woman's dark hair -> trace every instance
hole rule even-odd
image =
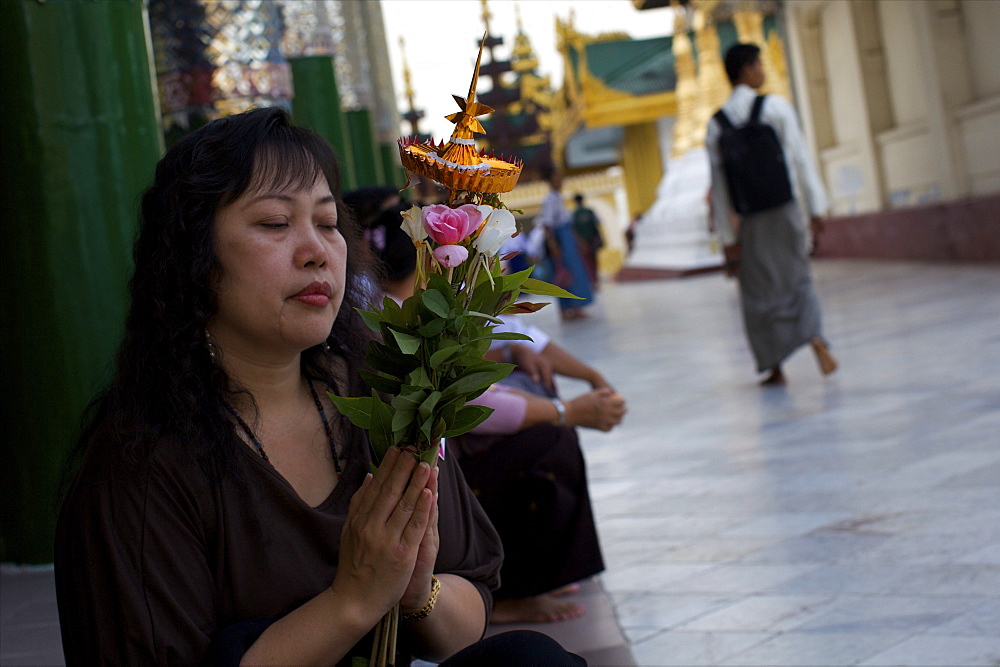
[[[329,352],[320,345],[302,352],[303,373],[327,383],[341,393],[364,393],[354,368],[362,364],[367,331],[355,309],[369,300],[364,287],[372,282],[361,275],[370,255],[352,218],[341,202],[338,167],[333,151],[323,139],[310,130],[292,126],[286,112],[279,108],[260,108],[214,121],[180,139],[157,164],[153,185],[142,196],[139,233],[134,249],[134,272],[129,285],[131,301],[111,383],[90,405],[77,452],[99,440],[114,450],[135,453],[165,438],[180,443],[212,474],[231,472],[237,447],[245,447],[236,434],[229,411],[229,396],[242,391],[210,357],[206,344],[206,322],[217,312],[216,286],[221,270],[213,245],[214,220],[220,208],[266,184],[289,192],[310,188],[320,176],[325,178],[337,202],[338,226],[347,243],[346,287],[343,302],[328,338]],[[357,452],[362,436],[344,420],[339,431],[352,442],[339,443],[348,452]]]
[[[760,48],[754,44],[742,43],[737,43],[728,49],[724,58],[724,64],[729,81],[735,87],[744,67],[752,64],[758,60],[760,56]]]
[[[383,186],[368,186],[344,194],[344,202],[351,210],[363,231],[363,235],[373,253],[379,261],[379,275],[391,281],[398,281],[412,274],[416,268],[416,250],[410,237],[402,227],[402,212],[410,208],[410,202],[402,198],[395,204],[387,207],[385,202],[400,195],[397,189]]]

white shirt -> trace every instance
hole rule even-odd
[[[775,95],[768,95],[761,110],[761,120],[775,129],[782,144],[795,197],[814,216],[822,215],[827,211],[828,205],[824,187],[806,146],[794,109],[785,98]],[[718,144],[721,129],[714,118],[709,121],[705,141],[711,164],[711,193],[713,222],[723,245],[731,245],[737,242],[729,218],[731,205]],[[739,127],[748,121],[758,92],[746,85],[742,84],[736,86],[722,109],[733,125]]]
[[[551,228],[559,227],[572,221],[572,216],[563,203],[561,194],[555,190],[550,190],[542,205],[541,211],[534,221],[535,226],[543,226]]]

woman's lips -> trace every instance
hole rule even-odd
[[[322,307],[328,305],[332,289],[329,283],[317,281],[310,284],[294,295],[290,298],[309,305]]]

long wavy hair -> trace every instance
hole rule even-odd
[[[357,395],[366,392],[355,370],[362,365],[368,332],[355,309],[369,299],[371,255],[349,210],[342,204],[339,169],[332,148],[313,131],[293,126],[286,112],[278,108],[260,108],[214,121],[178,141],[157,164],[153,185],[142,196],[139,234],[134,248],[134,272],[129,284],[131,301],[113,378],[107,388],[90,403],[77,449],[78,454],[97,444],[110,447],[112,452],[136,454],[166,438],[183,445],[211,476],[232,473],[238,448],[244,446],[234,428],[228,406],[234,393],[244,391],[211,359],[206,343],[206,323],[217,311],[216,289],[222,271],[213,244],[214,221],[220,208],[265,184],[289,191],[309,189],[319,175],[324,176],[337,202],[338,226],[348,245],[345,296],[325,346],[318,345],[302,353],[303,372],[330,385],[338,394]],[[339,417],[342,452],[354,457],[366,447],[363,434]]]

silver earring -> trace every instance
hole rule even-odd
[[[206,326],[204,333],[205,333],[205,345],[210,357],[213,362],[216,360],[216,347],[212,339],[211,335],[209,331]]]
[[[322,344],[324,351],[328,352],[331,350],[331,346],[327,340],[324,340]]]

